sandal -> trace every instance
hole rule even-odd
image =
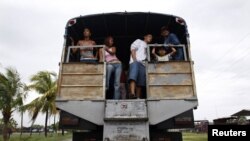
[[[138,97],[134,94],[133,95],[132,93],[130,98],[132,99],[136,99]]]

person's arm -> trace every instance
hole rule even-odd
[[[176,53],[176,49],[173,47],[171,47],[171,49],[172,51],[168,54],[171,55],[171,56]]]
[[[77,46],[80,46],[80,39],[77,43]]]
[[[116,51],[116,47],[111,47],[111,49],[110,51],[108,47],[105,47],[105,52],[106,50],[109,54],[114,55],[115,55]]]
[[[134,62],[137,61],[136,54],[136,50],[134,49],[131,50],[131,55]]]
[[[133,61],[137,61],[136,52],[138,49],[138,47],[140,40],[138,40],[138,39],[134,41],[131,45],[131,50],[130,48],[131,52],[131,56],[133,60]]]
[[[104,61],[103,48],[100,48],[99,51],[99,62],[104,62]]]
[[[155,58],[154,58],[157,62],[158,60],[158,56],[155,52],[156,48],[153,48],[152,53],[153,54]]]
[[[92,51],[96,50],[96,54],[95,54],[94,58],[98,58],[99,53],[98,48],[94,48],[92,47],[87,49],[92,50],[94,50]],[[92,41],[92,44],[93,46],[97,44],[96,43],[95,41]]]
[[[170,36],[170,43],[176,45],[180,44],[180,42],[178,38],[175,34],[172,33],[168,36]]]
[[[97,50],[95,55],[94,58],[98,59],[99,51]]]
[[[155,46],[152,50],[152,54],[156,57],[155,48]]]

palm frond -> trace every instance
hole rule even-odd
[[[29,89],[32,89],[36,91],[40,94],[42,94],[40,97],[34,100],[26,106],[30,108],[27,108],[31,116],[31,119],[34,120],[36,119],[39,113],[39,112],[46,113],[47,113],[48,111],[49,115],[56,113],[56,109],[55,102],[57,86],[56,79],[56,73],[45,71],[41,71],[31,77],[30,81],[32,82],[30,86],[29,84]]]

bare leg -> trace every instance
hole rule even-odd
[[[137,86],[136,89],[137,98],[141,98],[141,90],[142,90],[140,86]]]
[[[136,96],[132,94],[135,94],[135,90],[136,84],[134,80],[131,80],[130,83],[130,91],[132,95],[133,96],[131,97]]]

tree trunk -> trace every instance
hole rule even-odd
[[[64,137],[64,128],[62,126],[62,134]]]
[[[9,140],[8,135],[8,125],[4,123],[3,132],[3,141],[8,141]]]
[[[30,128],[30,136],[32,136],[32,130],[33,130],[31,126]],[[33,124],[32,123],[32,125],[33,125]]]
[[[46,111],[45,124],[45,137],[47,137],[47,128],[48,116],[48,110]]]
[[[56,113],[54,116],[54,129],[55,131],[53,132],[57,133],[56,118]]]
[[[11,114],[10,110],[6,110],[8,111],[2,111],[3,119],[3,124],[4,122],[3,129],[3,141],[8,141],[9,140],[8,137],[9,129],[7,128],[9,128],[8,124],[10,120],[11,116]],[[8,108],[6,109],[10,109],[12,108]]]
[[[22,136],[23,130],[23,110],[21,113],[21,127],[20,136]]]
[[[33,121],[31,126],[30,129],[30,135],[31,137],[32,133],[34,121]]]

